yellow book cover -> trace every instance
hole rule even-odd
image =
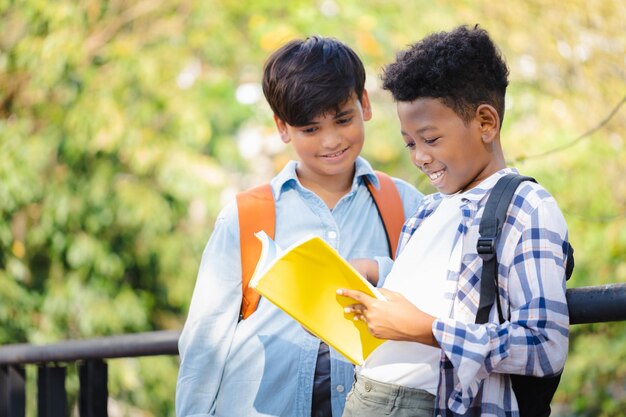
[[[340,288],[355,289],[384,300],[382,295],[326,242],[317,236],[306,238],[283,251],[263,232],[257,232],[256,236],[262,243],[262,252],[249,285],[271,302],[295,319],[305,328],[331,346],[356,365],[362,365],[364,361],[384,340],[373,337],[363,322],[354,320],[352,315],[344,314],[344,307],[354,303],[354,300],[337,295],[336,291]]]

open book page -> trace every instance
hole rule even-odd
[[[384,300],[382,295],[327,243],[320,238],[313,236],[305,239],[282,251],[278,247],[263,231],[255,234],[262,243],[263,249],[254,274],[249,285],[271,302],[295,319],[304,327],[341,353],[354,364],[361,365],[370,353],[385,341],[372,336],[364,322],[353,320],[353,315],[346,315],[343,310],[345,306],[353,304],[354,300],[337,295],[336,290],[340,288],[355,289]]]
[[[262,246],[261,253],[253,274],[250,280],[249,286],[254,288],[258,280],[262,275],[263,272],[268,269],[271,264],[277,260],[282,251],[282,250],[264,231],[260,231],[254,234],[261,242]]]

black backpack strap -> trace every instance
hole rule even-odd
[[[565,270],[566,276],[566,280],[569,280],[573,272],[575,265],[574,254],[574,250],[571,244],[568,241],[567,246],[567,262]]]
[[[528,181],[536,182],[534,178],[513,174],[507,174],[498,180],[491,192],[485,206],[479,227],[479,237],[477,243],[477,252],[483,261],[483,265],[480,286],[480,300],[475,323],[479,324],[486,323],[489,317],[489,312],[497,299],[498,312],[501,323],[503,318],[499,300],[496,296],[498,289],[498,264],[496,250],[498,238],[505,222],[508,209],[516,190],[521,182]]]
[[[507,212],[516,190],[520,183],[524,181],[530,181],[537,182],[533,178],[521,176],[516,174],[507,174],[497,182],[487,200],[479,227],[479,238],[477,244],[477,252],[483,260],[483,266],[481,278],[480,301],[475,323],[480,324],[488,322],[490,311],[495,301],[497,305],[499,320],[501,324],[504,320],[498,290],[498,262],[496,250],[498,239],[506,219]],[[514,393],[517,400],[521,417],[548,417],[551,411],[550,403],[558,386],[561,374],[549,377],[536,377],[524,375],[510,375]],[[567,251],[568,257],[566,268],[566,275],[568,279],[574,266],[573,249],[568,243]]]

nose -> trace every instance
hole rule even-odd
[[[431,162],[432,162],[432,158],[430,154],[428,153],[426,149],[422,149],[424,147],[416,146],[413,152],[413,161],[415,165],[419,168],[423,168],[423,167]]]
[[[321,139],[321,144],[324,149],[334,150],[341,146],[342,141],[339,133],[334,131],[328,131],[323,135]]]

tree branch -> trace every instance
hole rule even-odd
[[[626,95],[620,101],[606,117],[597,125],[579,136],[568,143],[540,153],[532,155],[518,157],[513,160],[511,164],[515,164],[529,159],[542,157],[559,152],[568,148],[572,147],[582,140],[590,136],[594,133],[599,130],[606,125],[626,102]]]
[[[95,33],[91,34],[85,41],[85,51],[87,56],[90,57],[97,53],[100,48],[108,42],[126,25],[133,21],[158,9],[161,5],[163,1],[145,0],[137,4],[124,10],[117,18],[110,20],[105,27]]]

